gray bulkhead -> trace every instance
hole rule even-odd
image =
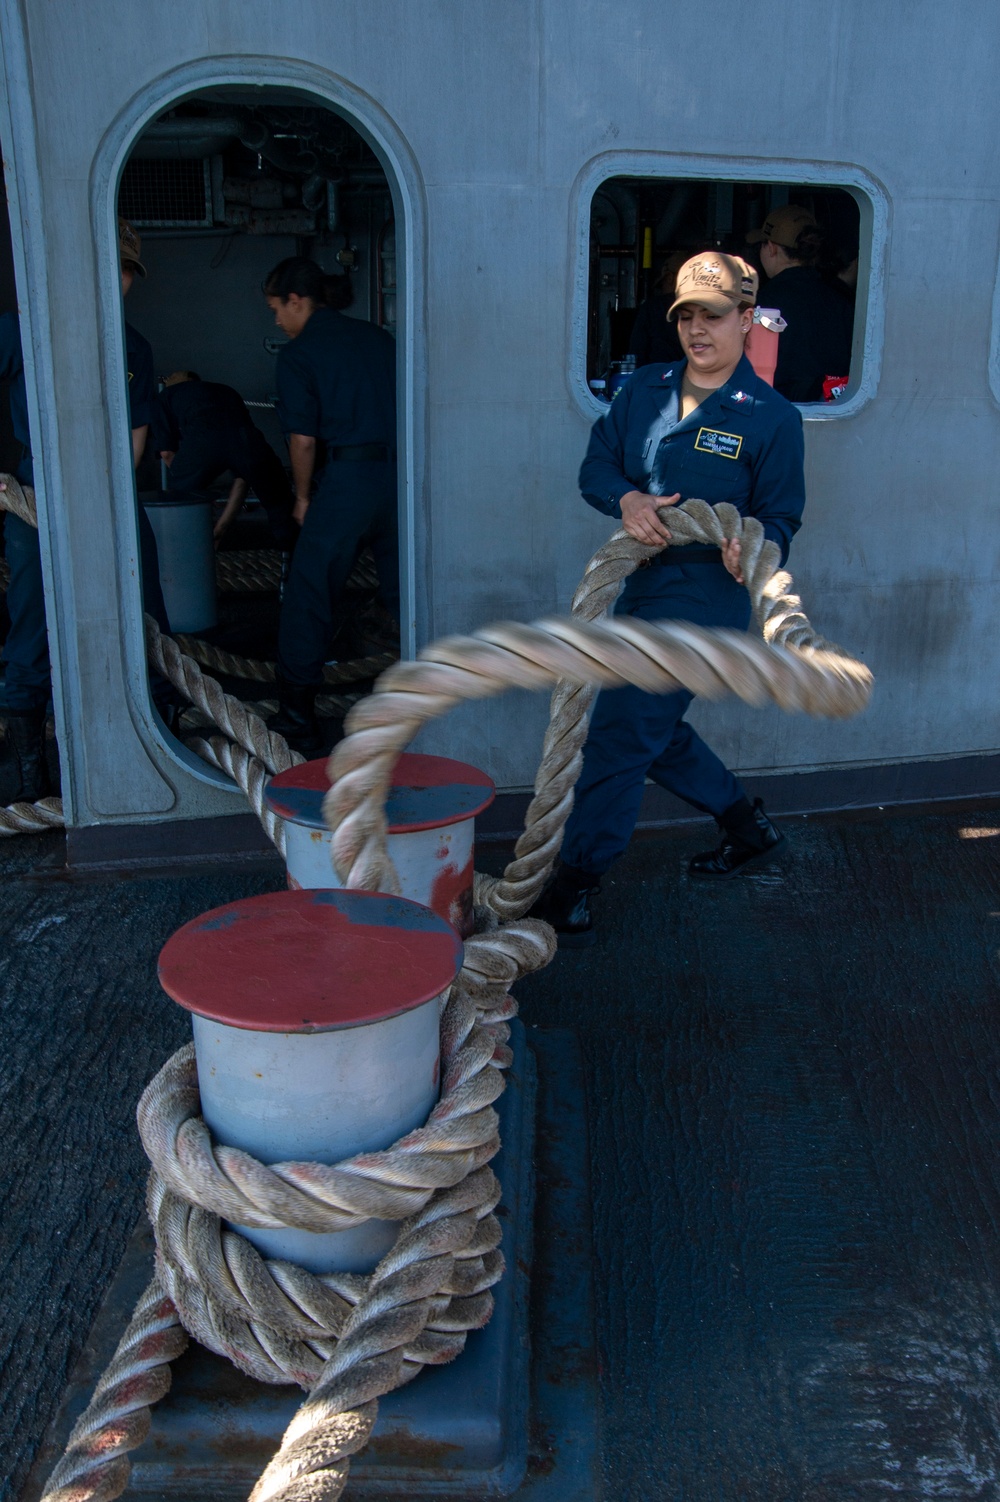
[[[65,799],[72,823],[140,822],[243,811],[245,802],[161,737],[150,713],[144,671],[113,227],[117,176],[138,132],[178,98],[227,83],[300,89],[346,115],[377,151],[392,186],[396,214],[402,503],[405,521],[404,643],[566,609],[587,558],[610,528],[578,498],[575,479],[595,410],[583,369],[589,199],[603,178],[634,174],[847,184],[863,208],[859,309],[866,359],[855,393],[842,409],[806,413],[808,509],[789,564],[814,624],[872,666],[879,684],[871,711],[853,723],[825,723],[727,704],[698,706],[694,715],[727,763],[741,770],[785,771],[941,758],[1000,749],[1000,634],[994,629],[1000,533],[996,520],[1000,417],[992,383],[1000,199],[995,174],[993,60],[1000,45],[1000,11],[981,0],[955,8],[768,0],[703,8],[641,0],[617,7],[590,0],[515,0],[499,8],[479,0],[262,3],[2,2],[3,134],[35,448]],[[507,788],[526,786],[534,774],[546,706],[511,695],[466,709],[427,736],[424,746],[477,762]]]

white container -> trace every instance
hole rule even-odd
[[[217,624],[216,578],[212,502],[199,496],[163,493],[157,499],[143,498],[142,503],[156,538],[160,582],[171,632],[190,633],[209,629]]]
[[[400,898],[341,890],[266,893],[204,914],[175,933],[160,954],[160,980],[166,992],[191,1012],[203,1116],[217,1141],[243,1149],[264,1162],[314,1161],[331,1164],[358,1153],[383,1149],[425,1121],[439,1094],[439,1003],[461,964],[461,944],[451,926],[427,909]],[[393,1243],[399,1222],[370,1219],[354,1229],[327,1233],[235,1227],[267,1256],[290,1260],[312,1271],[370,1272]]]
[[[472,904],[475,816],[492,803],[496,788],[488,776],[472,766],[448,758],[404,753],[396,764],[386,810],[389,829],[387,846],[399,875],[402,894],[444,916],[465,938],[472,930]],[[265,794],[268,807],[285,821],[288,885],[293,888],[332,888],[337,880],[331,861],[331,837],[322,815],[322,801],[329,786],[326,758],[294,766],[270,780]]]

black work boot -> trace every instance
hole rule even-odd
[[[35,710],[19,712],[6,711],[7,731],[19,772],[19,786],[13,801],[34,802],[51,794],[52,790],[45,754],[45,737],[46,713],[43,707]]]
[[[764,813],[761,799],[756,799],[752,806],[745,797],[725,811],[718,821],[723,834],[722,842],[715,850],[697,854],[689,861],[689,874],[694,877],[718,880],[729,879],[751,863],[770,856],[785,843],[785,838]]]
[[[279,678],[277,683],[279,700],[277,713],[268,728],[283,737],[291,748],[308,758],[320,756],[323,748],[323,739],[315,713],[315,701],[318,691],[318,685],[296,685]]]
[[[560,948],[577,948],[586,947],[596,942],[589,898],[601,890],[599,878],[576,867],[560,864],[527,915],[541,919],[550,924],[557,934]]]

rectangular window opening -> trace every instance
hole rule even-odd
[[[609,400],[633,367],[683,358],[675,326],[666,319],[677,271],[687,258],[711,248],[747,259],[759,273],[758,307],[779,309],[788,327],[780,335],[774,386],[791,401],[829,410],[854,395],[860,385],[866,296],[858,288],[858,267],[870,265],[870,245],[861,246],[862,234],[870,235],[855,190],[827,184],[615,175],[596,186],[591,203],[590,222],[586,379],[597,400]],[[774,239],[760,237],[769,229]]]

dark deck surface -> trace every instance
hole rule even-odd
[[[714,890],[683,879],[684,858],[705,839],[692,830],[637,840],[598,900],[603,941],[593,950],[567,954],[519,990],[526,1022],[578,1028],[588,1067],[606,1496],[631,1502],[847,1502],[856,1498],[1000,1498],[1000,807],[969,812],[788,821],[792,842],[782,863]],[[278,885],[275,873],[245,869],[135,881],[39,882],[27,874],[57,837],[0,846],[0,992],[2,999],[0,1311],[0,1498],[14,1498],[139,1209],[144,1168],[131,1120],[144,1081],[186,1034],[186,1018],[157,990],[155,954],[173,929],[209,906]]]

